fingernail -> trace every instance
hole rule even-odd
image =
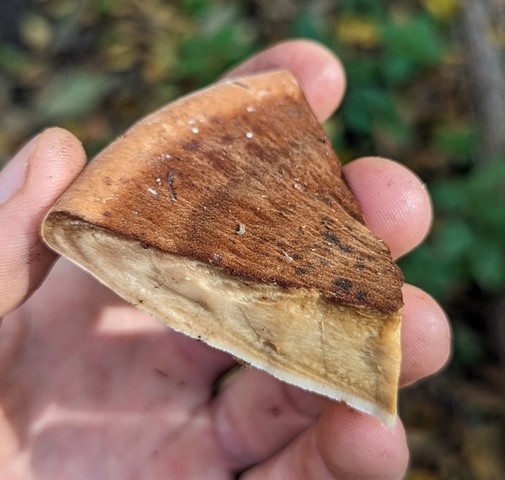
[[[6,165],[0,172],[0,205],[2,205],[9,201],[21,188],[25,181],[30,159],[38,142],[40,135],[37,135],[22,147],[18,152]]]

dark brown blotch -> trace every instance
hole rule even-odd
[[[328,230],[323,233],[323,238],[328,242],[338,247],[342,252],[347,253],[352,253],[354,249],[353,248],[353,247],[349,245],[342,242],[337,236],[335,232]]]
[[[229,145],[233,143],[233,142],[237,140],[237,138],[229,134],[225,134],[221,136],[220,143],[223,145]]]
[[[335,278],[332,284],[334,290],[336,291],[345,292],[349,292],[353,287],[353,283],[350,279],[341,277],[336,277],[338,278]]]
[[[201,144],[199,141],[195,140],[191,140],[182,144],[182,147],[184,150],[193,152],[198,151],[201,149]]]
[[[355,268],[357,271],[361,271],[365,270],[366,266],[364,262],[360,261],[357,261],[355,264]]]
[[[356,300],[361,303],[367,302],[366,301],[369,293],[364,290],[359,290],[356,294]]]
[[[314,267],[310,265],[304,265],[300,266],[296,266],[294,269],[295,274],[298,275],[307,275],[311,273],[314,269]]]

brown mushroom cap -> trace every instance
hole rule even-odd
[[[48,246],[79,264],[127,300],[162,319],[168,326],[204,341],[295,385],[338,399],[375,414],[390,425],[395,418],[400,356],[400,321],[402,276],[385,245],[366,228],[358,205],[345,182],[336,154],[293,77],[288,72],[270,72],[222,83],[183,98],[142,119],[99,154],[47,215],[41,233]]]

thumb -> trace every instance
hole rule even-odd
[[[56,256],[44,246],[40,239],[39,233],[41,221],[48,210],[83,168],[86,156],[81,144],[71,133],[59,128],[51,128],[43,132],[27,143],[5,167],[0,173],[0,318],[20,305],[37,287],[49,270]]]

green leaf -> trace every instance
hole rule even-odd
[[[503,211],[505,204],[505,162],[498,160],[479,164],[469,174],[438,182],[431,187],[438,220],[430,240],[431,247],[435,249],[438,262],[434,268],[437,273],[450,270],[455,273],[455,281],[476,282],[485,293],[494,294],[505,289],[505,225]]]
[[[438,254],[435,244],[434,246],[429,240],[407,256],[400,260],[399,264],[404,274],[406,282],[416,285],[441,301],[447,300],[458,285],[467,281],[468,276],[462,275],[460,271]]]
[[[357,132],[370,134],[375,122],[388,121],[394,121],[398,119],[394,100],[383,90],[377,87],[369,86],[371,87],[358,87],[350,90],[343,103],[341,113],[344,120],[348,128]]]
[[[349,55],[350,52],[343,53],[344,57],[347,53],[347,58],[344,58],[344,63],[350,91],[359,86],[365,86],[370,87],[370,85],[377,82],[378,78],[378,67],[376,59],[365,57],[354,58]]]
[[[0,71],[16,76],[30,65],[30,61],[27,52],[13,45],[6,43],[0,43]]]
[[[391,86],[397,87],[414,79],[420,69],[437,64],[441,61],[445,50],[445,46],[438,31],[436,22],[427,15],[417,15],[400,22],[389,19],[383,23],[381,34],[383,49],[380,65],[382,78]]]
[[[92,3],[93,8],[97,10],[99,12],[108,14],[109,13],[116,11],[120,6],[121,0],[94,0]]]
[[[254,33],[240,16],[238,11],[232,6],[217,4],[209,10],[198,26],[197,33],[186,38],[182,44],[180,54],[181,61],[178,67],[178,75],[182,78],[190,78],[198,81],[197,87],[208,83],[216,78],[226,68],[239,62],[254,50],[256,39]]]
[[[325,43],[324,36],[324,31],[325,29],[321,18],[316,15],[310,8],[301,9],[296,16],[291,27],[291,37],[300,37],[314,40]]]
[[[505,201],[505,159],[490,160],[483,164],[478,168],[474,170],[473,175],[470,179],[470,183],[473,193],[479,193],[488,192],[497,199],[501,197],[501,200]]]
[[[478,141],[478,134],[474,126],[469,124],[455,125],[449,124],[440,126],[435,130],[434,139],[434,145],[438,150],[451,156],[459,164],[469,164],[475,153]]]
[[[476,281],[483,290],[488,292],[497,293],[505,288],[505,253],[504,244],[485,240],[483,238],[476,249],[470,251],[470,265],[472,274]]]
[[[481,359],[484,354],[480,339],[472,329],[467,325],[461,322],[457,322],[453,330],[454,338],[454,358],[457,363],[464,367],[468,367],[477,363]]]
[[[346,126],[346,128],[362,133],[370,133],[372,126],[372,118],[365,92],[361,89],[356,88],[349,91],[343,102],[341,109],[341,115]]]
[[[505,162],[499,160],[489,161],[476,167],[468,178],[465,189],[467,196],[467,206],[466,210],[471,218],[476,227],[482,231],[482,235],[489,238],[498,238],[504,246],[505,244],[505,223],[503,220],[503,206],[505,206]]]
[[[69,70],[56,75],[51,83],[41,90],[36,102],[36,111],[38,118],[42,123],[57,122],[70,119],[79,118],[94,110],[111,90],[115,87],[116,83],[113,77],[95,72],[92,73],[80,70]]]
[[[390,85],[393,87],[402,85],[408,82],[417,72],[417,67],[412,58],[395,54],[385,54],[380,64],[381,77]]]
[[[339,4],[342,11],[348,13],[358,13],[362,15],[373,16],[379,19],[384,17],[387,12],[387,3],[381,2],[376,1],[378,0],[340,0]]]
[[[197,17],[201,17],[207,13],[211,6],[209,0],[184,0],[182,3],[182,8],[188,15]]]
[[[448,179],[433,183],[430,188],[435,206],[435,210],[441,213],[456,213],[461,215],[464,214],[468,200],[468,187],[464,180],[457,178]]]
[[[466,253],[474,249],[478,248],[478,243],[476,235],[473,229],[460,218],[448,218],[434,231],[434,237],[440,257],[447,262],[454,262],[459,261],[465,257]]]

